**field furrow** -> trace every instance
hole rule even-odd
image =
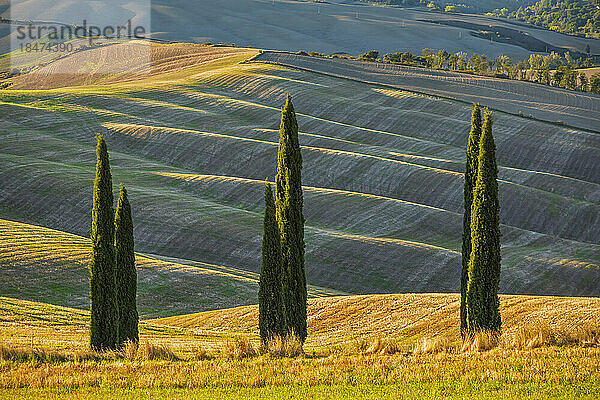
[[[58,79],[53,90],[1,90],[0,143],[0,216],[88,236],[95,154],[94,136],[101,132],[108,140],[114,184],[125,182],[133,205],[137,250],[172,263],[167,268],[144,260],[144,268],[161,276],[165,288],[171,273],[177,282],[192,269],[213,278],[207,285],[227,280],[216,301],[246,305],[260,268],[264,179],[274,180],[281,105],[288,91],[293,95],[302,144],[306,226],[306,271],[312,294],[435,291],[452,292],[458,289],[462,227],[464,148],[469,127],[470,105],[440,97],[433,91],[423,95],[387,85],[378,85],[264,63],[238,63],[251,56],[252,51],[238,52],[193,46],[179,54],[171,47],[157,58],[159,70],[148,79],[102,82],[84,87],[68,87]],[[508,293],[596,295],[600,286],[600,233],[600,135],[496,111],[494,128],[499,164],[503,257],[502,291]],[[517,83],[431,74],[429,81],[449,78],[449,85],[461,85],[526,102],[529,94]],[[49,257],[63,265],[76,258],[80,269],[86,255],[78,250],[65,250],[59,255],[28,244],[29,250],[11,249],[11,257],[28,257],[50,268]],[[549,92],[539,99],[558,113],[580,113],[588,100],[563,98],[560,91]],[[401,70],[385,68],[373,72],[391,78]],[[240,296],[227,297],[227,287],[240,284]],[[71,291],[58,286],[50,297]],[[82,273],[78,286],[86,282]],[[158,285],[156,276],[149,281]]]

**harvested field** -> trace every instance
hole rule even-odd
[[[292,92],[301,132],[307,244],[306,265],[309,284],[350,293],[415,292],[454,292],[458,290],[462,215],[464,149],[470,116],[470,107],[459,102],[270,64],[238,63],[251,53],[200,64],[143,80],[43,90],[1,90],[3,128],[0,132],[0,179],[4,184],[0,197],[1,216],[88,237],[95,153],[93,136],[100,131],[108,140],[114,182],[126,183],[133,206],[137,251],[204,263],[256,274],[260,267],[264,178],[274,179],[280,108],[287,91]],[[497,112],[494,129],[498,150],[503,241],[502,292],[517,294],[599,295],[600,271],[598,223],[600,216],[600,160],[596,157],[600,144],[599,135]]]
[[[254,50],[218,47],[211,47],[195,44],[162,44],[143,41],[132,41],[127,43],[108,44],[78,52],[68,57],[62,58],[28,74],[17,76],[8,80],[8,87],[12,89],[53,89],[68,86],[81,86],[98,84],[105,85],[148,79],[154,76],[172,73],[179,74],[185,69],[232,58],[237,59],[258,53]],[[78,71],[66,74],[61,71]]]
[[[305,347],[308,352],[334,352],[336,347],[344,345],[347,351],[359,351],[361,343],[368,343],[378,338],[396,342],[403,351],[408,351],[420,340],[434,337],[452,344],[461,343],[458,324],[459,296],[454,294],[395,294],[314,298],[309,300],[308,311],[309,334]],[[90,313],[84,310],[56,306],[48,304],[0,297],[0,336],[4,343],[19,347],[30,347],[33,339],[34,346],[54,350],[82,351],[86,348]],[[198,345],[213,351],[219,349],[225,341],[236,336],[249,337],[253,343],[258,343],[257,306],[246,306],[157,319],[146,319],[141,322],[141,339],[160,344],[168,344],[179,354],[188,356]],[[501,310],[503,321],[503,340],[509,344],[516,335],[528,330],[546,329],[558,333],[597,331],[600,326],[600,299],[522,296],[501,296]]]
[[[457,335],[457,295],[418,295],[359,296],[310,300],[309,305],[309,332],[305,355],[292,358],[258,354],[254,306],[158,320],[143,321],[140,325],[141,348],[154,351],[135,359],[130,351],[100,355],[87,350],[88,313],[80,310],[0,297],[0,337],[5,346],[0,347],[0,395],[15,398],[124,398],[240,398],[363,398],[367,399],[428,398],[434,397],[502,399],[523,398],[571,398],[594,399],[600,380],[597,369],[600,352],[598,348],[598,299],[509,296],[501,297],[505,329],[498,347],[488,350],[463,350]],[[534,346],[520,345],[522,337],[535,338],[542,334]],[[243,348],[245,357],[236,356],[231,350]],[[547,341],[550,337],[570,339],[557,342]],[[516,330],[515,320],[526,321]]]
[[[460,296],[453,294],[392,294],[380,295],[332,297],[309,300],[308,317],[309,334],[307,348],[319,348],[377,338],[398,338],[408,347],[424,337],[446,338],[451,342],[460,341],[458,322],[459,316]],[[549,326],[556,331],[575,331],[583,327],[594,329],[600,327],[600,298],[537,297],[533,296],[501,296],[501,312],[503,320],[503,334],[506,338],[515,336],[519,331]],[[188,329],[198,334],[205,332],[242,332],[256,337],[258,333],[258,306],[247,306],[165,318],[149,321],[154,324]]]
[[[572,91],[534,83],[456,73],[456,72],[432,70],[398,65],[305,56],[283,52],[263,52],[253,61],[272,63],[359,81],[384,85],[400,89],[471,103],[478,103],[493,109],[513,114],[518,114],[553,123],[560,121],[567,125],[600,133],[600,96],[593,94]]]
[[[14,349],[42,349],[51,353],[62,352],[70,353],[87,351],[89,344],[89,311],[75,308],[63,307],[50,304],[5,297],[0,297],[0,340],[3,346],[9,346]],[[143,340],[149,340],[155,343],[168,343],[174,348],[184,348],[190,345],[191,336],[186,337],[180,328],[170,328],[163,325],[158,325],[145,321],[140,321],[140,334]]]
[[[51,229],[0,219],[0,296],[7,296],[81,308],[89,308],[89,272],[88,267],[91,248],[89,239]],[[258,292],[258,274],[230,267],[137,253],[136,261],[138,276],[138,311],[143,318],[172,315],[195,311],[224,308],[245,304],[256,304]],[[309,297],[339,294],[343,293],[310,286]]]

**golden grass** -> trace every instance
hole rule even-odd
[[[0,344],[0,360],[16,363],[30,362],[37,363],[49,363],[54,364],[68,362],[105,361],[125,360],[132,361],[176,361],[181,360],[168,345],[150,343],[147,339],[140,343],[127,342],[120,350],[95,351],[90,349],[71,351],[54,351],[41,347],[37,347],[21,348]],[[206,352],[201,353],[197,350],[192,359],[205,359],[210,358]]]
[[[214,358],[214,356],[207,351],[202,345],[203,344],[196,344],[191,347],[191,351],[192,355],[191,360],[199,361],[206,360]]]
[[[260,352],[275,357],[296,357],[304,354],[303,344],[299,337],[295,334],[290,334],[285,336],[275,335],[266,341],[261,347]]]
[[[442,352],[446,352],[450,347],[450,342],[448,338],[440,337],[426,337],[416,343],[413,349],[413,354],[436,354]]]
[[[256,356],[258,354],[256,350],[250,341],[249,338],[244,336],[245,337],[237,337],[231,340],[225,342],[221,349],[221,353],[223,357],[230,359],[240,359],[252,357]]]
[[[461,352],[466,353],[473,353],[490,350],[498,346],[500,339],[498,332],[483,331],[479,331],[472,334],[467,335],[464,340],[462,345]]]
[[[164,344],[152,344],[147,340],[140,343],[128,342],[121,352],[124,358],[131,360],[160,360],[175,361],[179,359],[173,352],[171,348]]]
[[[434,382],[442,383],[458,393],[479,393],[482,387],[496,394],[525,384],[528,388],[538,387],[555,394],[565,390],[566,398],[580,396],[570,388],[583,388],[583,394],[597,391],[600,386],[600,348],[598,344],[598,331],[590,324],[585,325],[572,314],[565,313],[567,325],[556,326],[522,323],[538,311],[532,306],[516,315],[504,309],[504,316],[513,315],[517,320],[504,323],[509,326],[500,340],[493,343],[485,335],[473,336],[461,347],[460,337],[451,335],[450,331],[458,331],[457,321],[453,321],[446,330],[436,323],[443,314],[413,310],[429,329],[420,329],[413,319],[409,329],[382,332],[391,321],[401,318],[402,312],[386,310],[386,296],[356,296],[346,299],[344,321],[334,312],[328,316],[329,326],[320,333],[315,333],[314,314],[309,316],[309,341],[311,348],[305,355],[297,338],[275,339],[259,350],[255,333],[243,331],[243,324],[232,324],[230,329],[219,333],[219,338],[207,336],[209,332],[183,328],[149,336],[147,329],[142,329],[140,345],[129,343],[120,351],[98,353],[66,343],[61,348],[44,348],[44,341],[62,340],[61,331],[71,332],[74,327],[60,315],[54,324],[52,306],[46,309],[46,320],[38,321],[39,326],[47,324],[50,329],[43,341],[30,346],[10,343],[15,336],[26,336],[32,329],[33,321],[23,316],[23,310],[13,303],[12,311],[21,317],[11,317],[6,309],[0,317],[0,334],[6,342],[0,349],[0,389],[41,390],[39,396],[48,396],[46,391],[68,389],[73,392],[102,388],[137,390],[193,390],[198,396],[201,390],[225,388],[235,392],[243,389],[278,388],[294,388],[301,391],[317,387],[374,387],[374,393],[388,386],[403,390],[408,387],[427,388]],[[360,305],[366,297],[389,314],[387,320],[365,318],[353,311],[352,300]],[[541,332],[543,337],[561,337],[568,324],[582,328],[570,331],[577,340],[544,340],[533,346],[528,344]],[[351,335],[338,328],[344,324],[364,327],[357,335]],[[435,294],[404,298],[408,307],[422,297],[436,303]],[[87,332],[84,324],[78,342],[87,347]],[[591,309],[578,309],[580,318]],[[577,299],[565,299],[575,306]],[[329,342],[314,339],[329,337]],[[529,331],[522,330],[523,326],[530,327]],[[525,299],[519,296],[521,306]],[[439,330],[441,334],[431,335]]]
[[[36,348],[24,349],[14,348],[0,343],[0,360],[16,362],[27,362],[50,363],[63,361],[67,361],[68,357],[63,354],[50,353],[44,349]]]
[[[309,352],[338,345],[367,348],[376,338],[403,338],[403,351],[411,351],[417,343],[425,338],[436,338],[462,347],[462,341],[458,327],[460,297],[454,294],[392,294],[382,295],[347,296],[310,299],[308,305],[308,318],[309,334],[304,348]],[[600,298],[576,298],[541,296],[501,295],[501,312],[503,320],[503,339],[511,338],[521,329],[531,329],[544,323],[551,325],[554,330],[575,329],[579,327],[600,327]],[[151,320],[155,324],[180,327],[197,332],[235,332],[258,337],[258,311],[256,305]],[[369,345],[361,345],[360,341],[367,341]],[[479,337],[478,347],[483,345]]]
[[[498,348],[482,353],[397,354],[335,355],[320,357],[279,358],[267,355],[250,357],[221,357],[199,361],[131,361],[123,359],[52,363],[12,363],[0,362],[0,388],[59,388],[68,387],[72,389],[91,387],[164,388],[176,388],[197,389],[209,387],[223,387],[240,388],[274,386],[365,385],[427,384],[431,382],[452,382],[456,385],[494,383],[505,386],[528,382],[534,384],[546,382],[559,388],[563,385],[588,383],[597,387],[600,383],[600,372],[597,367],[600,360],[600,348],[566,348],[548,347],[523,351],[511,349]],[[563,368],[569,364],[573,368]]]
[[[370,354],[389,355],[399,353],[400,349],[397,344],[393,339],[384,339],[380,337],[376,337],[371,344],[365,351],[366,354]]]
[[[509,348],[522,349],[531,349],[540,347],[555,346],[571,346],[594,347],[600,345],[600,329],[596,326],[585,325],[572,328],[561,327],[557,328],[553,327],[544,321],[536,326],[519,328],[514,334],[503,340],[503,345]]]

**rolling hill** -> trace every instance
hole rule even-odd
[[[516,82],[512,80],[486,77],[472,76],[455,72],[434,70],[424,70],[420,68],[370,62],[361,62],[342,59],[326,59],[282,52],[263,52],[252,61],[277,64],[348,79],[377,84],[389,87],[461,101],[469,104],[483,102],[492,109],[554,123],[558,122],[596,133],[600,133],[600,99],[598,95],[579,92],[528,82]],[[591,171],[595,171],[597,167],[592,167]]]
[[[0,219],[0,295],[26,300],[31,300],[78,308],[89,309],[89,259],[91,252],[91,241],[86,238],[46,228]],[[234,268],[166,257],[138,254],[136,258],[136,265],[138,272],[138,310],[141,318],[152,318],[199,311],[225,308],[246,304],[255,304],[258,296],[258,274]],[[310,286],[309,297],[338,295],[343,293]]]
[[[407,348],[426,337],[446,338],[451,341],[460,342],[459,316],[460,296],[453,294],[391,294],[387,295],[376,295],[329,297],[309,300],[308,310],[309,339],[306,347],[313,348],[326,347],[348,342],[373,339],[379,337],[400,338]],[[600,325],[600,300],[596,298],[577,298],[522,296],[501,296],[501,312],[503,320],[503,336],[512,337],[521,330],[549,327],[557,332],[562,331],[576,330],[582,327],[596,327]],[[234,332],[250,334],[255,338],[258,334],[258,306],[248,306],[151,320],[152,324],[188,329],[197,334],[204,332]]]
[[[69,80],[56,75],[49,81],[43,70],[4,81],[7,88],[0,91],[2,127],[0,131],[0,217],[88,237],[95,155],[94,136],[101,132],[108,140],[114,182],[125,182],[133,207],[137,251],[190,268],[194,262],[214,272],[216,265],[246,276],[259,272],[264,178],[274,179],[280,110],[286,91],[292,93],[298,118],[303,156],[308,282],[327,293],[456,292],[459,286],[464,152],[471,107],[460,101],[293,68],[249,61],[258,51],[189,45],[183,58],[169,45],[154,44],[154,59],[164,66],[158,73],[135,79],[98,76],[91,71],[81,82],[91,82],[85,86],[69,86]],[[500,284],[502,293],[591,296],[600,295],[600,167],[597,156],[600,142],[599,134],[496,111],[495,132],[499,163],[503,269]],[[240,285],[240,298],[218,294],[214,304],[249,304],[253,289],[233,276],[227,285]],[[26,268],[27,274],[15,274],[14,286],[40,277],[35,268]],[[84,305],[84,261],[79,263],[78,306]],[[547,99],[547,108],[569,110],[559,97]],[[60,305],[75,305],[57,291],[44,296],[62,299]],[[180,306],[186,312],[214,307],[193,304]],[[51,83],[53,88],[39,89],[38,81]],[[482,105],[490,100],[482,86]]]
[[[459,296],[454,294],[394,294],[313,298],[309,300],[308,309],[309,335],[305,346],[308,352],[316,351],[320,353],[334,350],[338,345],[372,341],[378,337],[397,340],[404,351],[410,351],[416,343],[426,338],[435,338],[453,343],[460,343],[460,336],[458,326]],[[4,342],[21,347],[29,347],[33,333],[37,345],[43,343],[46,349],[84,350],[87,343],[89,311],[5,297],[0,297],[0,337]],[[141,341],[150,340],[157,344],[166,343],[181,354],[190,354],[199,343],[203,347],[218,351],[224,342],[235,336],[247,336],[256,344],[258,340],[257,306],[247,306],[141,321]],[[509,343],[518,333],[529,330],[533,332],[544,329],[558,333],[572,333],[586,329],[596,330],[600,323],[600,298],[580,298],[517,296],[501,296],[501,311],[503,319],[503,336]]]

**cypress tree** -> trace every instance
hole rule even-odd
[[[115,220],[115,241],[116,275],[117,295],[119,314],[119,345],[122,346],[125,342],[130,341],[136,343],[139,341],[138,330],[138,314],[136,304],[137,276],[135,264],[133,225],[130,205],[125,186],[121,183],[120,193],[117,205]]]
[[[280,236],[275,214],[275,206],[272,189],[270,184],[267,180],[265,183],[265,207],[264,224],[262,248],[262,262],[259,285],[259,327],[261,340],[264,344],[275,335],[284,336],[284,317],[282,289],[281,250]]]
[[[99,135],[96,149],[97,159],[93,193],[92,228],[91,236],[92,246],[92,253],[90,263],[90,309],[91,313],[90,344],[93,349],[97,350],[116,349],[118,341],[118,326],[119,322],[116,292],[115,272],[114,223],[112,181],[106,143],[103,137]]]
[[[460,314],[461,322],[461,334],[464,334],[467,326],[466,321],[466,295],[468,276],[468,266],[471,250],[471,212],[473,193],[476,183],[478,168],[479,143],[482,130],[482,120],[481,111],[479,105],[475,104],[472,112],[471,125],[466,152],[466,157],[464,189],[464,206],[463,225],[462,248],[461,294]]]
[[[307,294],[304,264],[304,235],[303,198],[301,182],[301,176],[302,160],[298,136],[298,128],[294,108],[289,93],[282,111],[276,182],[276,214],[281,240],[282,263],[283,277],[282,283],[286,328],[287,333],[295,333],[303,342],[306,338],[307,334]]]
[[[471,242],[472,248],[469,262],[467,291],[466,295],[467,307],[466,312],[468,332],[484,330],[499,333],[501,328],[501,322],[498,293],[500,276],[500,264],[501,260],[500,247],[499,208],[497,176],[497,168],[494,139],[492,133],[492,114],[486,110],[483,126],[482,135],[480,141],[476,186],[474,190],[471,214]]]

